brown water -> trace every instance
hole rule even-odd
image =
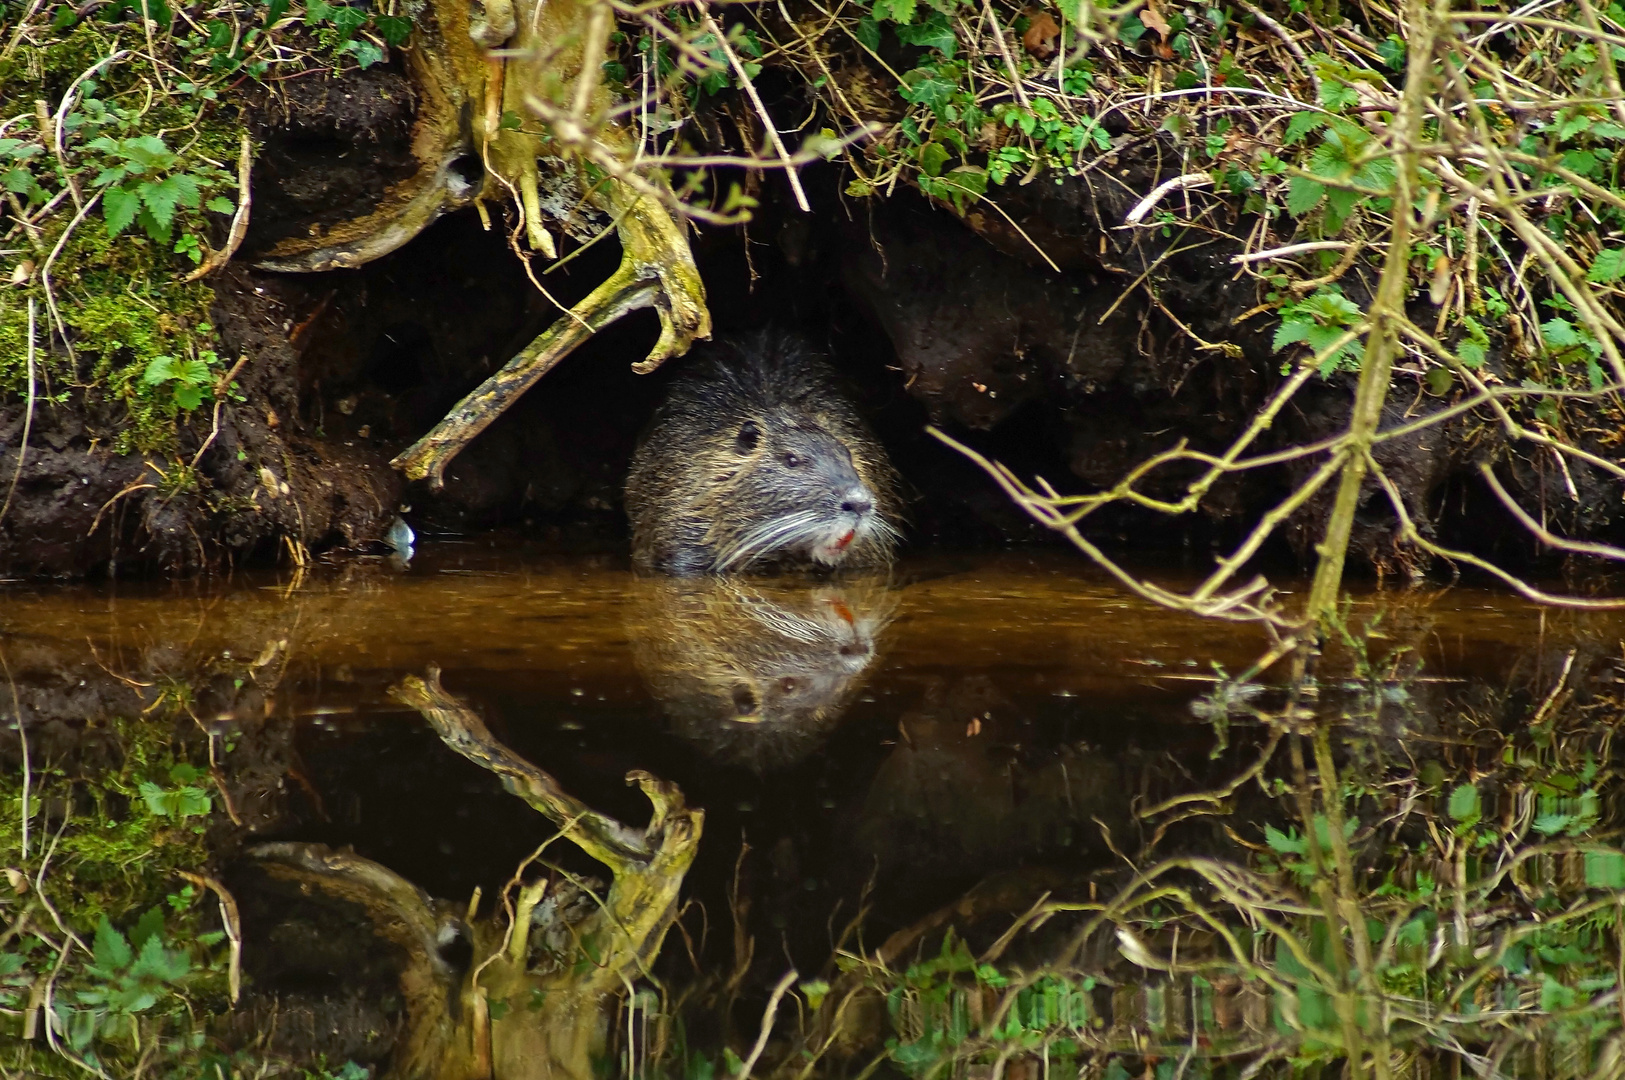
[[[498,885],[549,830],[490,776],[444,749],[418,716],[389,700],[391,684],[431,667],[509,743],[591,804],[636,822],[648,809],[621,779],[633,767],[675,782],[709,813],[695,894],[718,898],[734,873],[742,839],[753,852],[745,867],[759,929],[784,930],[791,952],[828,950],[828,919],[875,878],[880,926],[909,918],[990,871],[1038,862],[1077,867],[1107,856],[1103,836],[1129,827],[1132,800],[1234,773],[1237,750],[1215,754],[1214,729],[1193,701],[1212,690],[1216,669],[1242,671],[1266,646],[1258,630],[1166,612],[1134,597],[1064,552],[907,560],[888,580],[679,582],[635,578],[615,559],[542,557],[521,549],[444,543],[426,546],[406,572],[371,563],[288,578],[203,583],[9,588],[0,593],[3,657],[27,708],[70,725],[88,717],[135,714],[182,686],[197,723],[218,736],[222,754],[258,755],[267,781],[234,809],[260,835],[350,844],[444,897]],[[1574,650],[1619,657],[1625,616],[1553,614],[1501,594],[1459,588],[1367,592],[1354,608],[1357,622],[1385,610],[1378,647],[1408,647],[1423,663],[1408,706],[1425,709],[1487,687],[1499,691],[1542,685]]]

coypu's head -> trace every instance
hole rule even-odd
[[[627,509],[633,525],[634,556],[639,565],[678,574],[733,571],[768,562],[807,562],[827,566],[886,563],[897,535],[892,471],[881,448],[838,387],[835,373],[792,338],[770,333],[723,345],[676,380],[635,454],[627,488]]]

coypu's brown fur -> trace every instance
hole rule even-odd
[[[765,562],[809,562],[826,565],[873,566],[888,563],[897,534],[894,474],[884,451],[840,389],[835,372],[794,337],[771,331],[723,344],[675,380],[634,454],[626,489],[626,507],[631,520],[634,562],[640,567],[680,575],[726,572]]]

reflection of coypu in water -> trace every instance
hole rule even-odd
[[[817,747],[835,726],[877,654],[877,639],[889,621],[893,607],[888,590],[878,582],[843,582],[841,586],[748,588],[730,581],[641,581],[630,631],[636,663],[651,693],[661,701],[678,734],[700,745],[711,757],[761,770],[789,766]]]
[[[641,567],[681,575],[738,570],[759,562],[806,561],[829,566],[876,566],[888,563],[897,534],[893,474],[884,451],[838,387],[835,372],[792,337],[770,331],[721,347],[675,381],[634,454],[626,489],[626,507],[632,523],[634,561]]]

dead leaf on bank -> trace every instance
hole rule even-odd
[[[1029,25],[1022,37],[1022,45],[1027,53],[1041,60],[1049,58],[1057,52],[1060,27],[1048,11],[1040,11],[1036,13],[1029,13]]]
[[[1157,0],[1147,0],[1145,7],[1140,11],[1140,20],[1147,29],[1156,33],[1160,39],[1155,46],[1155,52],[1162,59],[1172,59],[1173,55],[1171,41],[1173,32],[1170,24],[1161,11]]]
[[[31,278],[35,269],[35,263],[31,260],[25,259],[15,266],[10,277],[10,284],[15,285],[25,285]]]

